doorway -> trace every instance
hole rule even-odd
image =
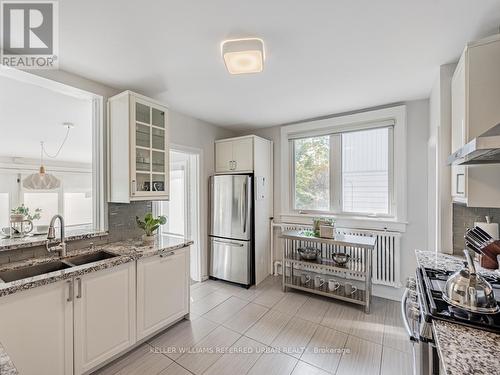
[[[161,227],[161,233],[175,237],[192,239],[194,243],[191,247],[190,252],[190,276],[192,281],[197,282],[201,281],[201,257],[200,234],[200,160],[201,150],[180,146],[171,145],[170,152],[170,201],[158,202],[155,206],[155,215],[163,215],[167,217],[167,223]]]

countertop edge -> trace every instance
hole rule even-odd
[[[114,267],[140,259],[155,256],[164,252],[176,250],[192,245],[194,241],[185,239],[175,239],[178,243],[163,246],[159,245],[147,246],[143,246],[139,242],[127,241],[112,243],[97,247],[93,249],[86,248],[73,251],[68,254],[68,257],[75,255],[90,253],[101,250],[104,250],[118,255],[117,257],[53,272],[46,274],[7,283],[0,283],[0,298],[6,296],[11,295],[24,290],[32,289],[74,277],[83,275]],[[35,258],[24,261],[14,263],[10,268],[8,263],[0,268],[1,270],[22,268],[30,265],[44,263],[60,259],[58,258]]]

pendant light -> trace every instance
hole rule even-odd
[[[61,182],[58,178],[53,175],[46,172],[43,162],[43,158],[44,154],[51,158],[56,158],[59,154],[68,138],[70,129],[74,126],[72,123],[62,123],[67,129],[66,135],[62,143],[57,152],[53,156],[48,154],[45,150],[43,141],[40,142],[41,148],[41,158],[40,167],[38,173],[34,173],[30,175],[23,179],[23,188],[31,190],[52,190],[57,189],[61,186]]]

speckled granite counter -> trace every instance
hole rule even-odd
[[[112,258],[84,265],[69,268],[29,278],[6,283],[0,280],[0,297],[21,291],[53,283],[58,281],[109,268],[145,257],[153,256],[166,251],[170,251],[191,245],[193,242],[190,240],[168,236],[161,236],[155,244],[151,246],[145,246],[139,241],[126,241],[113,243],[92,248],[85,248],[68,252],[67,258],[76,255],[90,253],[94,251],[103,250],[116,254],[117,256]],[[22,268],[27,266],[50,262],[60,258],[52,256],[48,256],[43,258],[38,258],[7,264],[0,267],[0,271]]]
[[[45,245],[47,240],[47,234],[33,236],[32,234],[22,238],[10,238],[2,236],[0,239],[0,251],[7,251],[37,246]],[[75,229],[67,228],[65,234],[65,241],[72,241],[88,239],[105,236],[109,233],[105,231],[88,229]],[[59,242],[59,233],[57,233],[55,240],[51,241],[55,243]]]
[[[433,320],[433,331],[440,358],[447,375],[487,375],[498,374],[500,371],[500,335],[448,322]],[[464,259],[459,257],[426,251],[422,251],[416,250],[416,256],[418,265],[423,267],[453,271],[460,269],[463,265]],[[482,274],[490,274],[495,273],[498,275],[497,271],[485,270],[477,265],[478,272]]]
[[[3,375],[17,375],[18,373],[17,369],[16,368],[10,359],[8,354],[5,351],[3,347],[0,342],[0,374]]]

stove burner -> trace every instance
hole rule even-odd
[[[459,319],[465,320],[471,322],[475,322],[489,325],[494,324],[492,317],[486,314],[475,313],[462,309],[458,307],[449,305],[447,310],[450,312],[450,316]]]
[[[434,319],[444,320],[494,332],[500,333],[500,313],[494,314],[485,314],[470,312],[461,308],[448,304],[442,297],[442,295],[446,281],[454,272],[450,271],[422,268],[417,270],[417,280],[420,290],[423,295],[419,296],[419,302],[423,311],[427,321]],[[500,305],[500,277],[491,276],[487,275],[487,280],[498,293],[494,295]]]

